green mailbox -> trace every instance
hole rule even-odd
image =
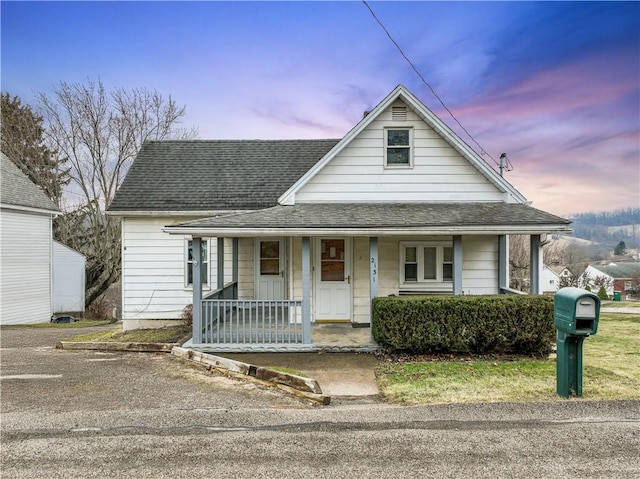
[[[583,342],[585,338],[597,332],[600,309],[600,299],[594,294],[578,288],[569,287],[561,289],[556,293],[554,303],[554,322],[557,329],[557,394],[564,397],[577,396],[582,396],[582,354]]]

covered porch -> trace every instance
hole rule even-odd
[[[266,210],[201,220],[165,228],[166,232],[191,236],[193,248],[193,336],[190,346],[196,349],[233,352],[264,351],[369,350],[375,347],[371,334],[371,302],[378,296],[413,294],[502,294],[517,293],[509,289],[508,234],[529,234],[531,239],[531,290],[534,295],[541,293],[542,248],[545,232],[567,231],[566,222],[558,224],[557,218],[524,205],[513,204],[457,205],[396,205],[395,211],[390,205],[326,205],[279,206]],[[282,299],[259,299],[259,288],[239,280],[240,242],[257,245],[263,238],[270,239],[283,238],[289,264],[281,273],[286,286]],[[200,257],[203,239],[217,238],[217,284],[223,286],[203,297]],[[347,313],[326,313],[327,304],[340,302],[343,292],[347,295],[348,309]],[[438,280],[420,282],[430,267],[427,252],[439,261],[434,270]],[[505,213],[521,213],[520,225],[504,224]],[[484,213],[481,224],[470,224],[472,219],[477,223],[478,210]],[[338,219],[333,212],[337,209],[342,213]],[[330,284],[332,288],[321,289],[322,284]],[[255,264],[260,264],[261,258],[256,255]],[[325,317],[332,322],[323,323]]]

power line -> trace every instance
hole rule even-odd
[[[413,63],[407,56],[399,45],[392,36],[388,30],[374,12],[366,0],[362,0],[362,2],[370,12],[373,17],[383,30],[402,56],[425,85],[431,92],[458,125],[477,146],[480,150],[482,156],[487,155],[498,167],[503,167],[492,155],[487,152],[473,136],[461,123],[447,106],[431,85],[426,80]],[[507,161],[507,171],[511,171],[513,167],[504,153],[503,154]]]

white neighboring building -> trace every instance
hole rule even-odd
[[[560,278],[558,274],[552,269],[545,265],[544,264],[541,274],[541,288],[543,294],[555,294],[559,287],[560,283]]]
[[[0,321],[1,325],[44,323],[49,322],[53,311],[52,292],[52,217],[59,212],[55,204],[5,155],[1,153],[0,212]]]
[[[56,241],[53,241],[53,313],[71,312],[75,313],[84,312],[85,306],[85,274],[86,258],[80,253]]]

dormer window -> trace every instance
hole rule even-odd
[[[385,131],[385,167],[412,167],[412,128],[387,128]]]

